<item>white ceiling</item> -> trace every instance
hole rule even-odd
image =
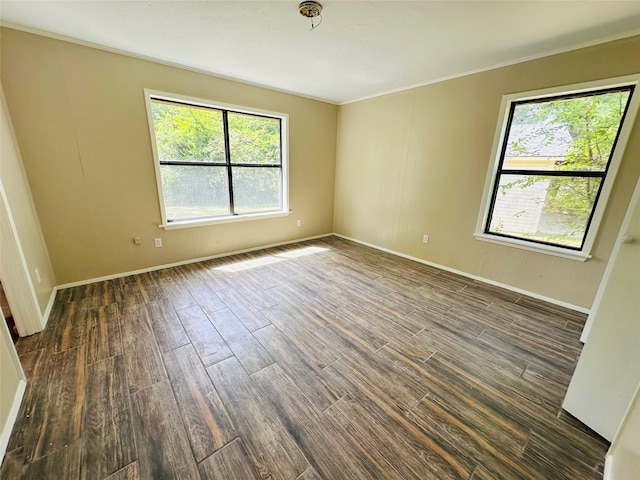
[[[103,46],[336,103],[342,103],[527,59],[640,33],[640,1],[483,1],[349,1],[323,0],[322,24],[311,32],[309,20],[299,15],[296,1],[22,1],[0,0],[0,14],[3,24],[55,34]]]

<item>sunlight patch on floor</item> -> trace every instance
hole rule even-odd
[[[217,270],[228,272],[238,272],[250,269],[268,265],[286,260],[305,256],[330,250],[328,248],[318,247],[305,247],[298,249],[253,259],[241,261],[221,266],[214,268]]]

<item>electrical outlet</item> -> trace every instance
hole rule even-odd
[[[426,244],[429,242],[429,236],[427,235],[423,235],[423,239],[422,242]]]
[[[39,272],[40,271],[36,268],[35,270],[35,274],[38,284],[40,284],[42,280],[41,279]]]
[[[302,225],[302,220],[297,220],[296,225],[298,226],[296,227],[301,227]]]
[[[156,248],[158,248],[162,247],[162,239],[160,238],[155,238],[154,240],[154,244]]]
[[[133,237],[133,242],[135,245],[139,245],[143,242],[141,242],[141,237]]]

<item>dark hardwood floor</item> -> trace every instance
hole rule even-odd
[[[18,341],[17,346],[29,383],[1,470],[2,479],[274,479],[599,479],[608,443],[561,410],[561,403],[581,348],[578,338],[585,319],[583,315],[333,237],[102,282],[60,291],[46,331]]]

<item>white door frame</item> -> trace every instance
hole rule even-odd
[[[15,422],[17,418],[26,387],[26,377],[23,370],[18,356],[12,341],[11,336],[4,317],[0,310],[0,344],[0,348],[7,350],[11,359],[11,365],[17,374],[18,378],[18,383],[15,390],[12,404],[9,411],[4,425],[0,425],[0,464],[4,457]],[[9,365],[2,364],[0,368],[5,369],[10,368]],[[7,384],[3,384],[3,388],[7,388]]]
[[[0,177],[0,248],[2,252],[0,256],[0,276],[12,313],[19,336],[26,336],[42,331],[45,326],[45,319],[39,307],[35,289],[30,276],[25,256],[20,243],[15,223],[9,205],[2,182]]]
[[[628,205],[626,214],[617,237],[596,295],[593,302],[590,312],[584,326],[580,339],[581,343],[586,343],[592,326],[595,319],[598,314],[599,307],[601,302],[621,247],[625,241],[625,235],[632,219],[631,213],[640,200],[640,178],[639,178],[632,196]],[[632,241],[640,242],[640,239],[629,239]]]

